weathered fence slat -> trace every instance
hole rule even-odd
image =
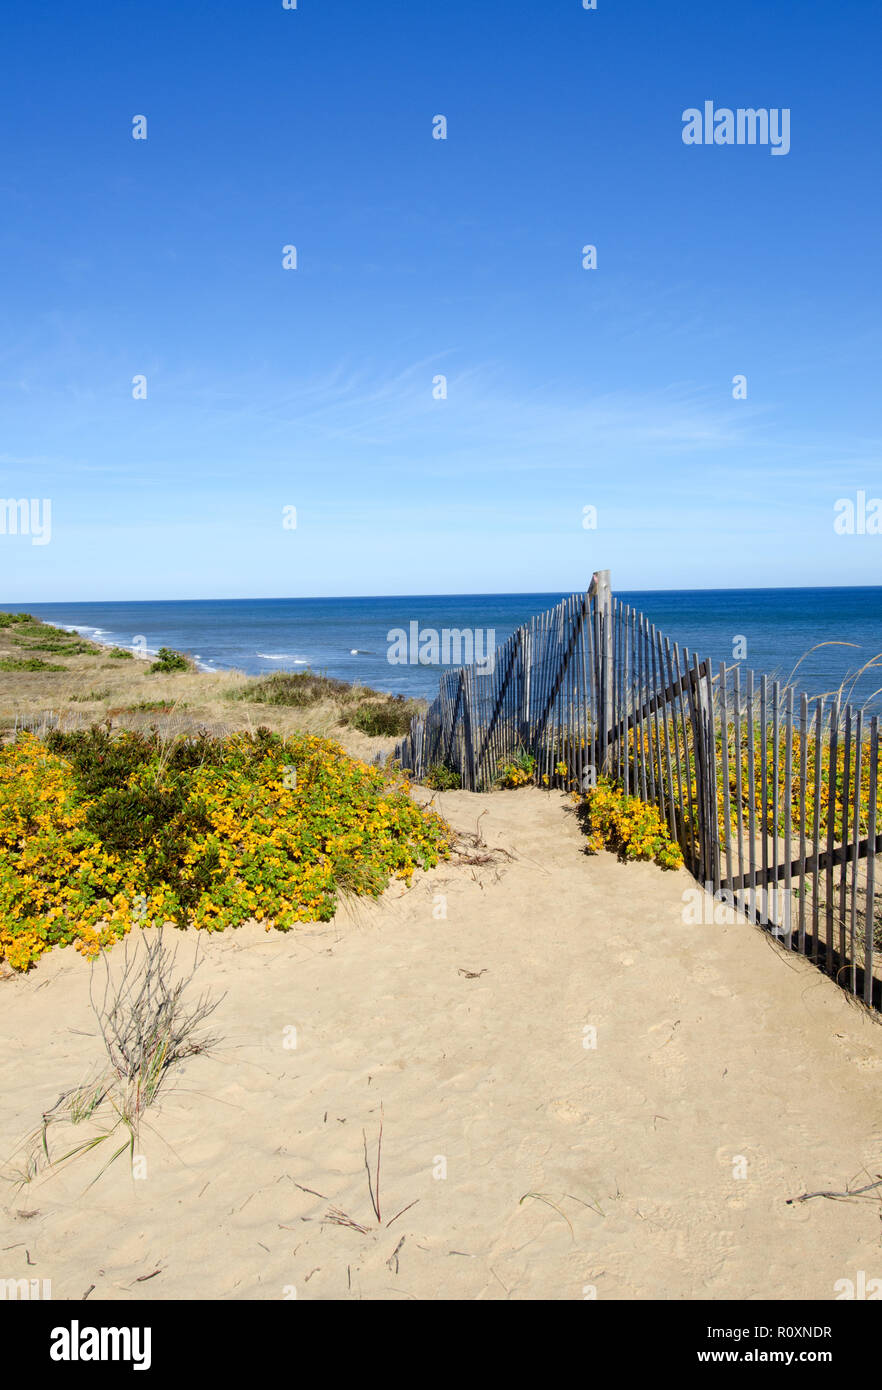
[[[843,768],[841,810],[842,842],[847,841],[847,829],[849,821],[850,783],[852,740],[852,712],[850,706],[846,706],[844,713],[845,717],[845,738],[843,754]],[[839,960],[844,961],[846,957],[847,877],[847,861],[844,859],[840,867],[838,921],[839,919]]]
[[[793,709],[793,690],[790,686],[786,693],[784,723],[785,721],[785,767],[783,791],[784,811],[784,861],[786,867],[784,889],[784,907],[786,928],[785,941],[788,947],[791,945],[792,923],[792,876],[791,855],[792,821]]]
[[[748,779],[748,837],[749,883],[751,898],[755,899],[756,885],[756,819],[755,754],[756,722],[755,715],[755,687],[754,674],[752,670],[748,672],[747,707],[747,726],[746,730],[747,744]]]
[[[801,954],[805,954],[806,908],[806,864],[807,834],[806,807],[808,760],[808,699],[804,692],[800,698],[799,733],[800,757],[799,790],[799,835],[800,839],[799,860],[799,885],[798,948]]]
[[[740,668],[736,665],[733,675],[733,707],[735,739],[734,744],[735,774],[736,783],[735,788],[736,805],[738,809],[737,830],[737,860],[739,877],[744,875],[744,847],[742,765],[741,738],[741,701]]]
[[[851,961],[851,993],[857,993],[857,962],[855,950],[855,941],[857,921],[857,912],[858,862],[857,852],[860,835],[860,799],[861,777],[862,721],[862,711],[857,710],[854,739],[855,756],[854,760],[852,846],[850,900],[850,908],[848,928],[848,957]]]
[[[875,907],[875,855],[868,855],[865,894],[864,969],[864,1003],[871,1004],[873,997],[873,978]],[[877,785],[879,750],[878,727],[878,717],[873,715],[870,722],[870,750],[868,798],[868,842],[875,845],[877,832]]]
[[[722,773],[723,795],[723,810],[725,841],[726,873],[726,881],[730,882],[733,876],[730,792],[729,741],[729,730],[727,676],[725,661],[719,664],[719,680],[721,727],[722,741],[721,747],[723,764]]]
[[[838,744],[840,717],[838,698],[834,698],[831,720],[829,747],[828,782],[829,793],[828,798],[827,858],[825,895],[826,921],[826,968],[829,973],[834,973],[834,926],[835,922],[833,856],[835,839],[836,798],[838,763]]]
[[[815,760],[813,830],[812,843],[813,847],[812,890],[812,932],[813,938],[812,959],[817,966],[820,962],[820,861],[821,819],[821,794],[822,776],[821,757],[824,701],[823,697],[818,700],[816,711],[814,741],[813,745]]]

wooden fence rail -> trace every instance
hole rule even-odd
[[[443,674],[438,696],[424,716],[416,717],[394,756],[420,780],[439,764],[458,772],[464,789],[481,790],[493,785],[505,764],[530,758],[536,783],[587,791],[602,777],[658,807],[692,874],[721,904],[737,908],[787,946],[807,956],[867,1004],[882,1008],[882,926],[876,906],[876,856],[882,852],[879,799],[880,761],[878,717],[826,696],[811,698],[740,667],[703,661],[663,635],[640,613],[612,597],[608,571],[599,571],[586,594],[573,595],[518,629],[497,652],[490,672],[467,667]]]

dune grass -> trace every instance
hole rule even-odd
[[[424,702],[409,700],[400,695],[393,695],[348,683],[308,670],[297,672],[278,672],[258,679],[233,693],[233,698],[262,704],[304,709],[331,700],[340,706],[340,722],[373,737],[399,737],[408,732],[412,716],[425,708]]]

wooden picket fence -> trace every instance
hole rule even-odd
[[[505,764],[529,756],[537,784],[588,790],[600,776],[658,807],[692,874],[724,906],[734,906],[788,947],[804,954],[867,1004],[882,1008],[881,926],[875,900],[875,858],[882,850],[878,718],[835,698],[807,696],[740,667],[702,660],[657,631],[645,616],[612,597],[607,570],[596,574],[587,593],[574,595],[520,627],[497,652],[492,670],[482,675],[474,665],[444,673],[436,699],[395,751],[395,758],[420,781],[437,765],[458,771],[465,790],[489,789]]]

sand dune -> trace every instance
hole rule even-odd
[[[583,839],[561,795],[529,789],[480,797],[451,792],[435,800],[454,825],[473,832],[479,812],[484,839],[510,853],[488,864],[449,863],[373,903],[360,900],[327,923],[282,936],[253,926],[202,940],[201,985],[227,993],[212,1022],[222,1038],[215,1054],[186,1061],[150,1113],[139,1142],[147,1177],[134,1178],[124,1155],[87,1189],[102,1163],[90,1153],[3,1196],[0,1276],[51,1279],[54,1299],[286,1299],[584,1299],[832,1299],[837,1279],[882,1275],[878,1200],[786,1202],[801,1193],[870,1183],[882,1166],[882,1033],[876,1023],[806,962],[785,954],[745,922],[699,927],[684,924],[681,897],[689,875],[583,854]],[[1,981],[0,1134],[3,1154],[102,1056],[88,999],[89,966],[71,950],[51,953],[30,975]],[[373,1186],[381,1117],[383,1126],[377,1222],[365,1167],[365,1135]],[[181,937],[181,962],[195,950],[193,933]],[[362,1228],[327,1219],[332,1207]]]

